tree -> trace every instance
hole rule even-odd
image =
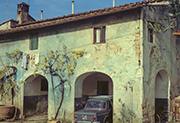
[[[73,50],[69,50],[68,51],[67,46],[63,45],[63,51],[55,51],[51,50],[48,55],[44,57],[42,62],[37,64],[36,63],[36,68],[34,72],[34,76],[39,69],[39,68],[44,71],[45,74],[49,74],[51,77],[52,90],[53,94],[54,101],[55,101],[55,97],[54,90],[58,88],[61,94],[61,100],[59,104],[58,108],[56,112],[55,119],[57,119],[58,114],[62,104],[64,97],[64,83],[67,81],[70,89],[69,91],[71,92],[71,84],[69,80],[70,76],[73,74],[77,64],[77,59],[80,57],[82,57],[84,52],[81,50],[77,51]],[[53,78],[55,76],[57,76],[60,80],[57,85],[57,86],[54,87],[54,83]]]
[[[18,84],[20,84],[24,82],[22,81],[17,81],[16,79],[17,69],[16,67],[12,65],[10,66],[11,65],[7,66],[9,65],[4,65],[4,64],[1,60],[2,65],[0,71],[0,93],[1,97],[5,97],[6,100],[8,98],[6,97],[11,97],[12,103],[13,105],[13,99],[15,95],[18,90]],[[21,59],[22,53],[20,50],[14,50],[14,51],[10,53],[6,53],[6,56],[11,59],[11,60],[17,64],[20,59]]]
[[[149,23],[149,27],[152,29],[153,29],[154,32],[165,32],[170,28],[174,27],[176,24],[177,20],[179,20],[180,14],[180,5],[179,0],[169,0],[169,5],[168,5],[170,9],[166,12],[165,12],[164,16],[163,14],[161,18],[162,22],[162,23],[160,23],[154,22],[153,24]],[[169,23],[168,25],[164,24],[163,24],[163,22],[167,22]]]

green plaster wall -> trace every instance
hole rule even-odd
[[[0,49],[2,57],[5,52],[11,52],[17,48],[22,51],[26,53],[33,54],[40,54],[40,61],[51,50],[62,50],[62,45],[65,44],[69,49],[78,50],[84,50],[85,52],[84,56],[78,59],[78,63],[73,76],[71,76],[70,80],[72,88],[70,93],[68,83],[65,84],[65,95],[63,104],[59,114],[59,119],[64,117],[73,121],[75,92],[76,93],[78,87],[75,87],[76,83],[78,86],[77,78],[83,74],[90,72],[99,72],[105,74],[111,78],[113,82],[113,107],[114,112],[113,113],[114,123],[118,122],[129,121],[140,123],[142,118],[143,89],[143,85],[142,81],[143,73],[142,66],[143,62],[142,57],[142,40],[142,20],[140,20],[140,12],[139,8],[134,10],[125,12],[120,12],[115,14],[103,16],[101,17],[91,18],[87,20],[65,24],[59,26],[36,30],[29,32],[24,32],[23,36],[19,33],[11,37],[7,36],[11,42],[0,43]],[[49,91],[48,96],[48,116],[50,120],[54,116],[59,103],[61,97],[59,91],[55,91],[55,102],[51,91]],[[93,44],[93,27],[106,26],[106,43],[102,44]],[[29,35],[33,32],[38,32],[39,36],[39,49],[36,51],[29,51]],[[20,65],[17,65],[18,69],[18,80],[26,80],[26,78],[32,75],[34,66],[29,67],[27,71],[21,69]],[[23,107],[23,86],[21,87],[19,98],[18,96],[16,102],[22,102],[17,105],[22,111]],[[51,82],[50,81],[50,76],[42,74],[44,73],[42,72],[37,73],[46,77],[49,83],[49,90],[52,90]],[[4,58],[4,63],[9,60]],[[78,88],[82,88],[80,83]],[[58,81],[55,77],[54,79]],[[122,117],[124,115],[127,117]]]
[[[154,35],[154,43],[150,43],[148,40],[148,21],[152,21],[161,23],[165,25],[167,28],[168,24],[168,23],[160,20],[164,14],[164,13],[168,11],[168,7],[166,6],[162,7],[162,6],[149,6],[143,8],[143,39],[143,91],[144,89],[143,97],[143,122],[153,122],[156,120],[154,119],[156,107],[155,106],[155,98],[159,98],[162,96],[163,98],[164,93],[162,92],[166,92],[168,93],[164,95],[167,95],[166,99],[168,99],[168,108],[170,111],[170,102],[175,96],[176,91],[177,93],[177,88],[174,86],[178,86],[177,81],[178,76],[176,66],[177,68],[176,53],[176,43],[172,34],[176,29],[169,28],[166,32],[162,32],[156,33]],[[165,91],[161,90],[158,90],[161,88],[156,87],[158,84],[158,76],[163,72],[167,74],[163,76],[162,77],[162,81],[166,82],[160,86],[164,86],[166,87],[164,87]],[[153,14],[156,13],[156,15]],[[167,84],[168,86],[165,86]]]

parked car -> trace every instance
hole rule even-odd
[[[85,105],[84,109],[77,111],[75,111],[74,116],[74,122],[77,123],[112,123],[112,116],[113,110],[112,106],[113,102],[113,97],[111,96],[91,96],[87,101],[86,105]]]

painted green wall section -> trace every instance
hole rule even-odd
[[[59,114],[59,119],[64,117],[73,121],[74,117],[74,105],[75,93],[77,93],[77,88],[82,88],[82,84],[78,84],[77,78],[83,74],[91,72],[99,72],[105,74],[111,78],[113,83],[113,115],[114,123],[126,121],[130,120],[135,123],[135,122],[139,123],[142,122],[142,112],[143,98],[145,98],[143,89],[143,68],[142,66],[148,63],[147,59],[143,58],[142,55],[144,56],[149,53],[147,51],[143,52],[143,21],[139,18],[142,16],[140,9],[135,9],[131,11],[121,12],[115,14],[103,16],[101,17],[91,18],[87,20],[60,25],[59,26],[36,30],[29,32],[18,33],[14,35],[8,34],[6,38],[8,42],[0,43],[0,48],[1,58],[4,64],[12,64],[9,60],[5,56],[5,52],[9,53],[16,49],[18,49],[28,54],[40,54],[40,61],[51,50],[57,50],[61,51],[63,44],[67,46],[70,51],[70,49],[77,50],[84,50],[85,52],[84,56],[78,59],[76,68],[73,76],[70,77],[71,86],[73,86],[70,93],[68,83],[65,84],[65,95],[63,104]],[[37,73],[43,76],[49,81],[48,104],[48,116],[50,120],[55,114],[61,97],[59,91],[55,89],[55,102],[53,96],[51,83],[49,75],[45,75],[41,70]],[[93,44],[93,38],[94,27],[100,27],[102,26],[106,26],[106,43],[100,44]],[[21,62],[17,65],[13,64],[14,65],[18,68],[18,73],[17,80],[26,80],[29,76],[33,75],[34,69],[33,61],[30,61],[28,65],[28,70],[21,69]],[[32,32],[35,32],[39,34],[39,46],[38,50],[32,51],[29,50],[29,37]],[[21,111],[23,114],[23,106],[24,86],[22,85],[19,91],[19,95],[16,97],[15,104]],[[144,70],[148,69],[149,64],[147,67],[145,66]],[[4,41],[0,36],[0,42]],[[56,82],[59,79],[54,78]],[[75,87],[76,84],[80,87]],[[127,117],[122,117],[123,114]],[[144,61],[147,63],[143,63],[143,59]],[[147,76],[145,73],[145,78]]]

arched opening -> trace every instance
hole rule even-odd
[[[113,95],[113,83],[111,78],[107,75],[103,73],[97,72],[91,72],[83,74],[76,79],[75,86],[75,111],[79,110],[83,108],[85,108],[84,107],[89,96],[106,95]]]
[[[170,98],[169,94],[170,96],[169,89],[169,78],[167,72],[165,70],[161,70],[161,72],[160,70],[156,76],[155,85],[155,112],[156,116],[158,115],[156,114],[160,115],[163,110],[168,110],[169,106],[169,96]],[[156,117],[156,121],[157,120],[159,119]],[[167,120],[169,119],[164,119]]]
[[[26,84],[24,84],[24,108],[23,110],[24,114],[26,117],[34,115],[47,114],[48,110],[48,82],[46,78],[44,76],[40,75],[35,75],[37,76],[31,75],[25,80]]]

